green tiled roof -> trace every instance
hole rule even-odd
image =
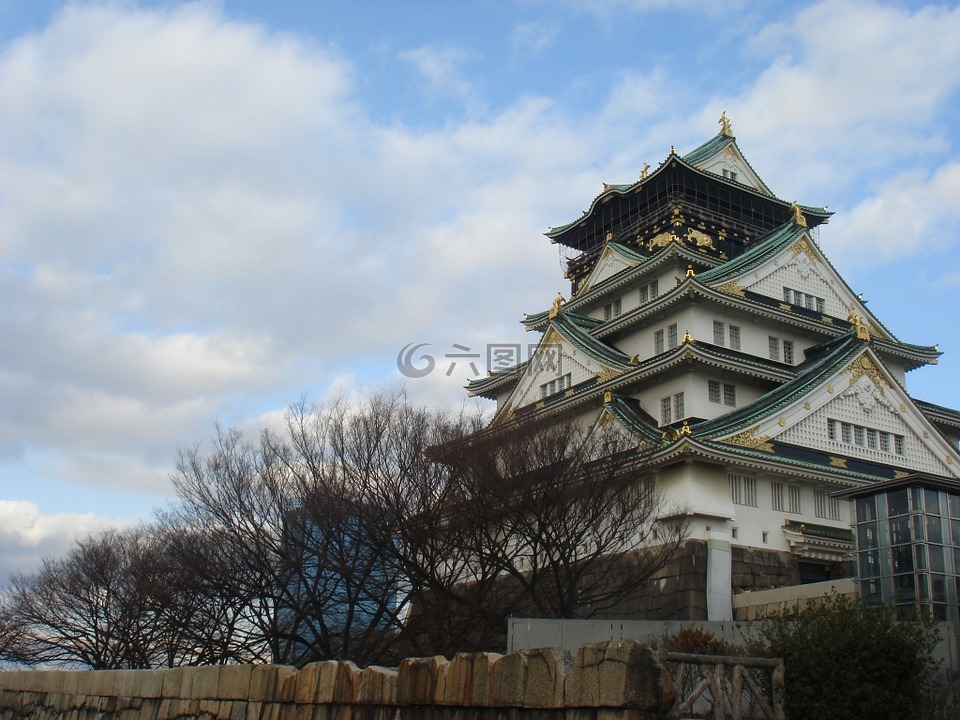
[[[797,238],[803,231],[803,227],[792,220],[773,230],[755,241],[747,251],[723,264],[699,274],[696,278],[701,282],[707,284],[717,284],[742,275],[776,255]]]
[[[611,401],[603,406],[628,430],[657,446],[665,444],[662,438],[662,431],[648,414],[642,410],[638,401],[632,398],[626,398],[614,395]]]
[[[851,333],[826,343],[830,351],[820,355],[798,367],[798,376],[741,408],[715,419],[702,422],[691,427],[695,437],[712,438],[744,429],[795,401],[819,385],[832,375],[850,363],[853,359],[864,351],[865,344]]]
[[[562,336],[580,350],[586,353],[592,358],[608,366],[622,370],[629,369],[631,357],[593,337],[576,319],[570,317],[568,313],[561,311],[552,320],[550,326],[557,330]]]

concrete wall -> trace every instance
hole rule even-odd
[[[0,720],[30,719],[111,720],[164,720],[168,718],[218,720],[458,720],[626,720],[665,717],[677,694],[666,670],[649,648],[634,642],[604,642],[580,647],[574,657],[556,648],[521,651],[503,656],[490,653],[460,654],[450,661],[440,657],[407,659],[396,669],[373,667],[362,670],[350,662],[317,662],[299,670],[284,666],[226,666],[156,670],[95,671],[0,671]]]

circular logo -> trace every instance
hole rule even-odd
[[[415,359],[419,360],[426,360],[426,366],[417,368],[414,364],[414,360],[413,356],[416,351],[423,347],[429,346],[429,343],[409,343],[398,353],[397,360],[397,367],[400,373],[405,376],[411,378],[420,378],[424,377],[432,371],[436,364],[435,360],[431,355],[424,353]]]

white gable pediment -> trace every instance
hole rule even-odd
[[[731,144],[711,157],[697,164],[700,169],[722,176],[766,194],[771,194],[769,189],[752,169],[735,145]]]
[[[577,348],[552,327],[545,335],[531,357],[520,380],[504,406],[505,412],[508,408],[515,410],[540,401],[558,392],[564,391],[597,375],[603,379],[618,374],[618,371],[601,363]]]
[[[617,245],[608,243],[595,264],[593,269],[578,289],[578,293],[582,293],[594,287],[625,270],[638,266],[640,262],[624,253]]]
[[[867,322],[873,335],[889,338],[859,299],[826,261],[808,235],[804,232],[793,242],[774,257],[770,258],[739,279],[739,285],[745,289],[775,299],[787,304],[801,306],[828,316],[846,319],[849,315],[851,307]]]
[[[937,431],[872,353],[865,351],[838,373],[802,398],[763,420],[747,434],[752,443],[768,443],[775,440],[793,445],[816,449],[835,457],[837,467],[845,467],[844,458],[851,457],[913,471],[956,477],[960,477],[957,452]]]

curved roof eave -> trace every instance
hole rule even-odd
[[[765,193],[749,186],[701,169],[687,161],[675,152],[671,152],[663,162],[648,176],[628,185],[604,185],[604,191],[595,197],[586,211],[578,218],[560,226],[550,228],[544,234],[553,242],[559,242],[558,238],[566,231],[590,218],[597,208],[605,199],[616,195],[623,196],[639,187],[652,182],[661,174],[669,170],[671,162],[676,161],[689,170],[702,176],[741,190],[768,201],[777,202],[788,208],[792,203],[772,194]],[[803,211],[823,221],[829,218],[833,213],[822,207],[798,205]]]

